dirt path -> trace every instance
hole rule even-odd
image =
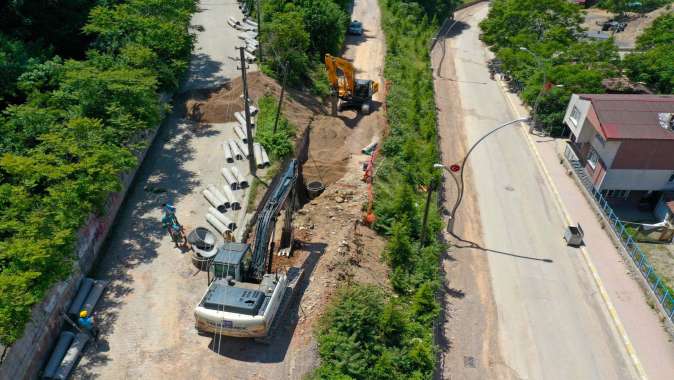
[[[305,168],[305,175],[309,178],[329,184],[334,183],[349,171],[357,170],[358,162],[366,159],[359,151],[371,142],[378,140],[384,123],[383,112],[380,110],[384,95],[384,87],[383,72],[385,52],[385,39],[379,23],[380,12],[377,0],[355,0],[351,18],[362,22],[364,31],[363,36],[347,36],[345,49],[342,56],[352,62],[357,70],[356,79],[371,79],[378,82],[380,90],[374,97],[370,115],[365,116],[353,110],[346,110],[340,113],[337,118],[325,115],[317,117],[312,124],[310,151],[310,159]]]

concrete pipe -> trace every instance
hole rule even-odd
[[[43,379],[53,379],[67,351],[75,337],[74,333],[67,331],[62,331],[49,359],[49,360],[43,372]]]
[[[262,161],[263,165],[267,167],[271,166],[269,157],[267,153],[265,148],[262,145],[261,149],[262,157]]]
[[[248,145],[239,139],[236,139],[235,141],[241,152],[243,152],[244,156],[248,159],[250,155],[250,153],[248,149]]]
[[[245,128],[246,124],[245,115],[243,112],[235,112],[234,114],[235,118],[240,124],[243,127],[241,128]],[[255,123],[254,118],[251,117],[251,128],[253,128],[255,127]]]
[[[258,143],[254,143],[254,150],[253,148],[255,161],[258,168],[263,168],[266,166],[263,164],[262,155],[262,149],[260,144]]]
[[[223,224],[230,230],[232,231],[236,229],[236,223],[234,222],[229,218],[223,214],[219,212],[214,208],[210,207],[207,211],[214,216]]]
[[[83,278],[77,293],[70,306],[68,310],[68,315],[78,315],[81,310],[82,310],[82,306],[87,296],[91,290],[94,284],[94,280],[90,278]]]
[[[206,219],[210,225],[218,231],[223,237],[227,237],[231,234],[231,230],[228,229],[227,226],[220,222],[218,218],[210,213],[206,213]]]
[[[234,161],[234,157],[230,148],[228,142],[224,142],[223,144],[222,142],[222,148],[224,153],[225,159],[227,163],[233,163]]]
[[[67,351],[54,377],[54,379],[64,380],[68,378],[70,373],[82,352],[86,344],[90,338],[89,334],[85,333],[78,333],[70,347]]]
[[[236,125],[234,128],[235,133],[238,137],[240,139],[245,143],[247,143],[247,137],[246,132],[244,132],[243,128],[240,127],[242,126]]]
[[[229,145],[233,155],[237,160],[243,160],[245,157],[243,153],[239,148],[235,141],[236,140],[231,139],[227,141]]]
[[[240,202],[234,193],[228,185],[223,185],[222,187],[224,191],[224,193],[228,198],[230,201],[230,206],[232,210],[238,210],[242,207]]]
[[[106,286],[108,282],[97,280],[94,284],[85,301],[82,306],[82,310],[86,310],[90,316],[91,315]]]
[[[235,190],[239,189],[239,185],[238,181],[231,171],[228,167],[224,167],[221,169],[221,173],[231,190]]]
[[[219,199],[210,191],[206,189],[202,191],[202,194],[212,206],[219,210],[222,210],[222,212],[226,211],[226,207],[222,204],[221,204]]]
[[[249,186],[249,184],[246,178],[240,172],[236,166],[233,166],[231,169],[232,173],[237,180],[241,189],[245,188]]]
[[[248,18],[247,18],[243,21],[246,23],[252,26],[257,27],[258,27],[258,26],[257,22],[255,22]]]
[[[215,185],[211,184],[207,185],[207,190],[212,194],[213,194],[218,201],[218,203],[222,205],[226,208],[232,207],[231,206],[228,197],[219,190]],[[224,213],[226,211],[219,211]]]

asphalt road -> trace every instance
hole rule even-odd
[[[488,249],[477,254],[487,255],[493,302],[496,308],[494,328],[497,332],[498,361],[479,365],[497,367],[498,378],[545,379],[628,379],[636,376],[622,343],[613,328],[595,285],[578,251],[565,245],[563,240],[564,226],[550,191],[519,128],[524,126],[512,126],[498,132],[483,142],[473,153],[468,165],[474,176],[473,182],[465,191],[473,193],[478,204],[479,220],[462,214],[455,222],[459,231],[472,223],[481,223],[483,246]],[[453,65],[445,65],[444,80],[457,88],[459,100],[453,108],[439,104],[440,112],[459,113],[468,146],[497,126],[515,118],[503,94],[496,83],[490,79],[486,66],[487,53],[479,39],[479,21],[487,16],[487,2],[457,12],[458,22],[446,41],[447,53],[445,60],[452,60]],[[451,347],[461,350],[461,342],[454,340]],[[473,378],[470,372],[463,372],[462,378]]]

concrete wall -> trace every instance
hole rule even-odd
[[[16,380],[37,378],[46,363],[60,331],[63,321],[62,315],[68,308],[79,286],[81,280],[92,268],[97,259],[103,244],[107,236],[139,167],[157,134],[159,126],[145,135],[148,148],[138,154],[139,164],[135,170],[121,175],[122,191],[110,195],[106,203],[104,215],[90,215],[86,224],[79,230],[75,253],[79,259],[74,265],[73,273],[66,280],[56,284],[50,289],[42,302],[33,307],[31,322],[26,327],[22,337],[6,350],[0,364],[0,379],[9,379]],[[170,102],[170,96],[162,95],[162,102]]]
[[[673,174],[671,170],[637,170],[609,169],[601,185],[601,190],[607,189],[628,190],[643,190],[647,191],[656,190],[674,190],[674,182],[668,182],[669,177]]]
[[[591,105],[590,101],[580,99],[577,94],[573,94],[567,107],[564,119],[565,124],[570,128],[571,132],[575,137],[575,141],[579,143],[589,142],[594,129],[587,121],[587,114]],[[572,120],[571,115],[574,105],[580,112],[580,116],[577,121]]]
[[[604,164],[606,168],[611,168],[616,155],[622,143],[621,141],[604,141],[604,145],[595,137],[600,135],[596,133],[592,133],[592,138],[589,140],[590,144],[599,155]]]

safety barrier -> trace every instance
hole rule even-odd
[[[671,322],[674,322],[674,292],[655,272],[654,268],[633,237],[627,230],[625,225],[616,215],[601,192],[597,191],[594,187],[588,176],[583,174],[584,169],[580,163],[580,161],[570,145],[566,145],[564,156],[571,165],[576,173],[580,181],[594,199],[598,207],[615,233],[622,246],[632,260],[634,264],[643,277],[656,298],[661,305],[666,316]]]

